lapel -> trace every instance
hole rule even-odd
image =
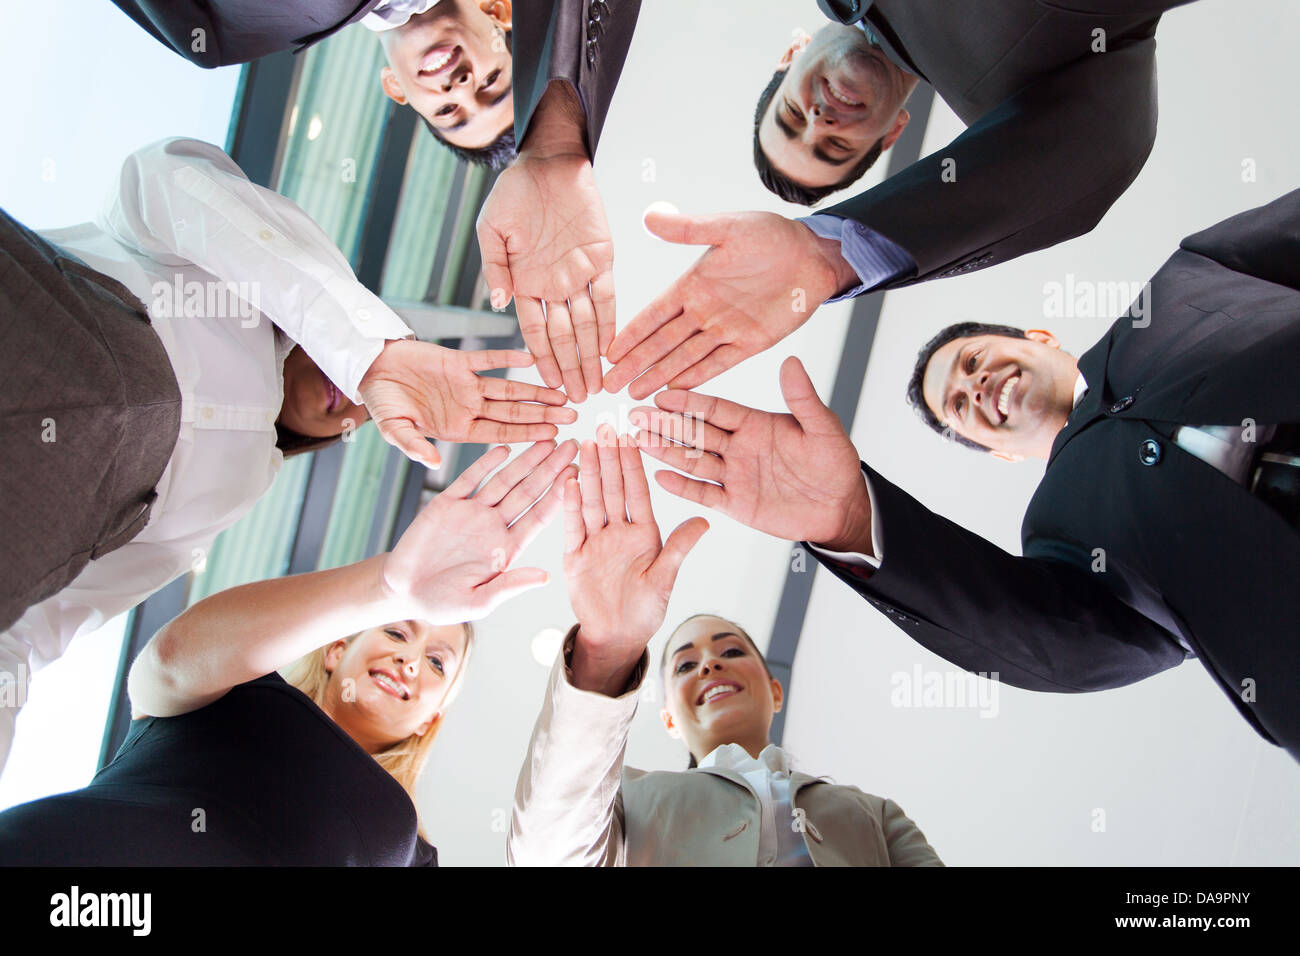
[[[1091,424],[1105,415],[1109,401],[1105,372],[1111,347],[1118,325],[1113,325],[1109,333],[1079,359],[1078,368],[1088,386],[1088,391],[1069,416],[1065,426],[1058,434],[1050,451],[1047,464],[1049,468],[1066,444]]]
[[[720,767],[716,766],[689,768],[688,773],[697,772],[708,773],[728,781],[748,792],[755,801],[759,801],[758,795],[743,775],[729,768]]]
[[[827,18],[847,25],[857,22],[865,17],[866,11],[871,5],[872,0],[817,0],[819,7]]]

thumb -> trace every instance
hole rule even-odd
[[[687,555],[695,546],[710,526],[703,517],[694,517],[681,524],[670,534],[661,551],[650,569],[650,575],[665,592],[671,591],[681,565]]]
[[[823,432],[841,427],[838,418],[820,399],[804,367],[797,357],[791,355],[783,363],[780,370],[780,385],[786,405],[804,431]]]
[[[538,568],[519,568],[506,571],[498,575],[489,582],[476,588],[476,592],[485,603],[485,613],[489,612],[509,599],[527,591],[546,585],[549,581],[549,575],[545,570]]]
[[[483,279],[489,291],[489,303],[492,309],[500,311],[505,309],[513,297],[514,293],[508,255],[504,239],[496,230],[489,227],[479,227],[478,234],[481,254]]]
[[[724,215],[689,215],[652,206],[644,215],[644,224],[651,233],[659,238],[672,243],[694,245],[715,245],[721,242],[726,233],[730,218]]]

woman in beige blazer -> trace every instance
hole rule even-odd
[[[750,637],[735,624],[710,614],[693,616],[673,631],[660,664],[665,694],[662,718],[669,734],[687,743],[692,766],[684,772],[649,772],[623,767],[627,736],[649,665],[646,645],[662,624],[678,567],[709,525],[698,516],[682,524],[661,544],[639,451],[607,426],[580,450],[580,480],[571,480],[565,492],[566,534],[564,570],[578,624],[569,632],[551,674],[545,698],[518,781],[506,852],[511,865],[942,866],[941,861],[915,825],[894,802],[791,769],[788,754],[768,740],[772,719],[782,703],[782,691]]]

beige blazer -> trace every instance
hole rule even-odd
[[[551,673],[545,698],[517,784],[506,856],[510,865],[671,866],[754,866],[758,857],[760,801],[742,775],[721,767],[697,768],[681,772],[647,772],[623,766],[628,733],[649,661],[644,655],[625,693],[616,699],[574,688],[567,664],[574,635],[571,631]],[[791,774],[791,800],[796,816],[791,825],[801,828],[810,856],[816,866],[943,866],[923,834],[893,801],[798,772]]]

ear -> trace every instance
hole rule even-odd
[[[512,30],[512,3],[508,0],[480,0],[479,5],[480,10],[490,18],[500,27],[505,30]]]
[[[332,674],[338,666],[347,647],[347,642],[343,640],[338,640],[329,645],[326,651],[324,665],[327,673]]]
[[[1028,338],[1052,348],[1059,349],[1060,344],[1056,337],[1049,331],[1038,329],[1026,330],[1026,335]]]
[[[784,693],[782,686],[778,680],[774,678],[770,681],[774,704],[773,712],[778,713],[782,710]]]
[[[1010,454],[990,449],[989,454],[1000,460],[1013,463],[1019,462],[1024,460],[1024,456],[1017,454]]]
[[[882,151],[888,149],[895,143],[910,120],[910,114],[906,109],[900,108],[896,117],[893,125],[883,138],[882,143]]]
[[[682,734],[680,730],[676,725],[669,710],[665,708],[660,711],[660,717],[669,736],[675,739],[682,739]]]
[[[407,105],[407,99],[395,74],[390,67],[385,66],[380,70],[381,86],[385,95],[400,105]]]
[[[800,29],[796,38],[778,61],[777,66],[777,70],[784,71],[790,67],[794,58],[806,48],[812,38]]]

